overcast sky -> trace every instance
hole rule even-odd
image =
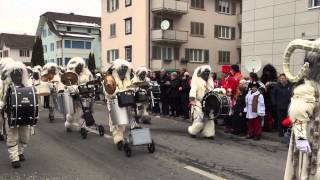
[[[0,33],[13,33],[35,35],[40,15],[48,11],[57,12],[68,13],[73,12],[76,14],[101,17],[101,0],[0,0]]]

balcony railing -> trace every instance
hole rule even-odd
[[[160,42],[171,43],[180,44],[188,42],[188,31],[169,30],[168,30],[152,30],[152,41],[155,42]]]
[[[183,1],[171,0],[152,0],[152,12],[157,13],[155,14],[160,14],[177,15],[182,15],[188,13],[188,2]]]

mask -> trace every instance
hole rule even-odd
[[[144,81],[146,77],[146,72],[144,71],[142,72],[138,75],[138,76],[140,80]]]
[[[82,64],[78,64],[75,69],[75,71],[79,76],[81,72],[82,73],[84,66]]]
[[[54,75],[56,71],[56,68],[55,67],[51,67],[48,71],[49,74],[53,74]]]
[[[13,83],[17,86],[21,86],[23,85],[22,82],[22,77],[23,73],[22,69],[16,69],[10,73],[10,76]]]
[[[117,71],[120,79],[123,81],[125,79],[127,71],[128,71],[128,66],[124,65],[122,65],[120,69]]]
[[[39,80],[40,77],[38,72],[34,72],[33,75],[33,79],[35,80]]]
[[[210,71],[207,69],[205,69],[201,74],[200,76],[203,80],[208,81],[210,75]]]

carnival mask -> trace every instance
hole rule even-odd
[[[51,67],[48,71],[49,74],[53,74],[53,76],[56,72],[56,68],[55,67]]]
[[[34,72],[33,75],[33,79],[35,80],[39,80],[40,76],[38,72]]]
[[[22,82],[22,77],[23,73],[22,69],[17,69],[13,70],[10,74],[11,79],[13,83],[17,86],[21,86],[23,85]]]
[[[81,72],[82,73],[84,66],[83,64],[79,64],[75,67],[75,71],[79,76]]]
[[[210,70],[208,69],[206,69],[202,72],[201,72],[200,76],[203,80],[208,81],[210,74]]]
[[[138,76],[141,81],[144,81],[146,77],[146,73],[147,72],[144,71],[140,72]]]
[[[127,71],[128,71],[128,66],[124,65],[123,64],[117,72],[119,76],[119,78],[123,81],[125,79]]]

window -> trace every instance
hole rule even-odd
[[[152,59],[161,59],[161,47],[153,46],[152,49]]]
[[[235,28],[233,27],[222,26],[216,25],[215,28],[215,37],[221,39],[225,39],[234,40],[235,38]]]
[[[44,53],[48,52],[47,51],[47,45],[44,45],[43,48]]]
[[[91,49],[91,42],[85,42],[85,49]]]
[[[54,51],[54,43],[50,43],[50,51]]]
[[[125,59],[130,62],[132,62],[132,46],[126,46],[125,49]]]
[[[47,30],[45,29],[43,29],[42,36],[43,38],[47,37]]]
[[[191,35],[196,36],[204,36],[204,23],[195,22],[191,22]]]
[[[119,58],[119,50],[117,49],[111,49],[113,50],[108,50],[107,53],[107,62],[110,62],[115,60]]]
[[[320,0],[309,0],[309,8],[320,7]]]
[[[111,24],[110,27],[110,37],[115,37],[116,35],[116,24]]]
[[[69,26],[66,27],[67,31],[71,31],[71,27]]]
[[[230,64],[230,52],[228,51],[219,51],[219,64]]]
[[[20,54],[19,52],[20,56],[21,57],[29,57],[29,50],[20,50]]]
[[[210,61],[209,60],[209,50],[199,49],[186,49],[186,54],[185,58],[187,61],[194,62],[198,62],[202,63]]]
[[[166,61],[170,61],[173,60],[174,57],[172,56],[174,55],[173,48],[171,47],[163,47],[153,46],[152,49],[152,59],[160,60],[159,59]]]
[[[125,0],[125,7],[131,6],[132,4],[132,0]]]
[[[65,40],[65,48],[71,48],[71,40]]]
[[[191,0],[191,8],[200,9],[204,9],[204,0]]]
[[[231,14],[231,1],[229,0],[219,0],[218,7],[218,12],[222,13]]]
[[[8,50],[4,50],[3,53],[3,57],[9,57],[9,53]]]
[[[90,29],[89,27],[87,30],[87,33],[91,33],[92,31],[91,27]]]
[[[56,41],[56,48],[58,49],[62,48],[62,40],[58,40],[60,41]]]
[[[84,41],[72,41],[72,48],[75,49],[84,49]]]
[[[117,10],[119,6],[119,4],[118,0],[107,0],[107,11],[110,12]]]
[[[57,65],[62,66],[63,65],[62,58],[57,58]]]
[[[126,19],[125,20],[125,33],[126,35],[131,34],[132,34],[132,18],[128,18]]]
[[[65,65],[67,65],[71,58],[65,58],[64,66]]]

